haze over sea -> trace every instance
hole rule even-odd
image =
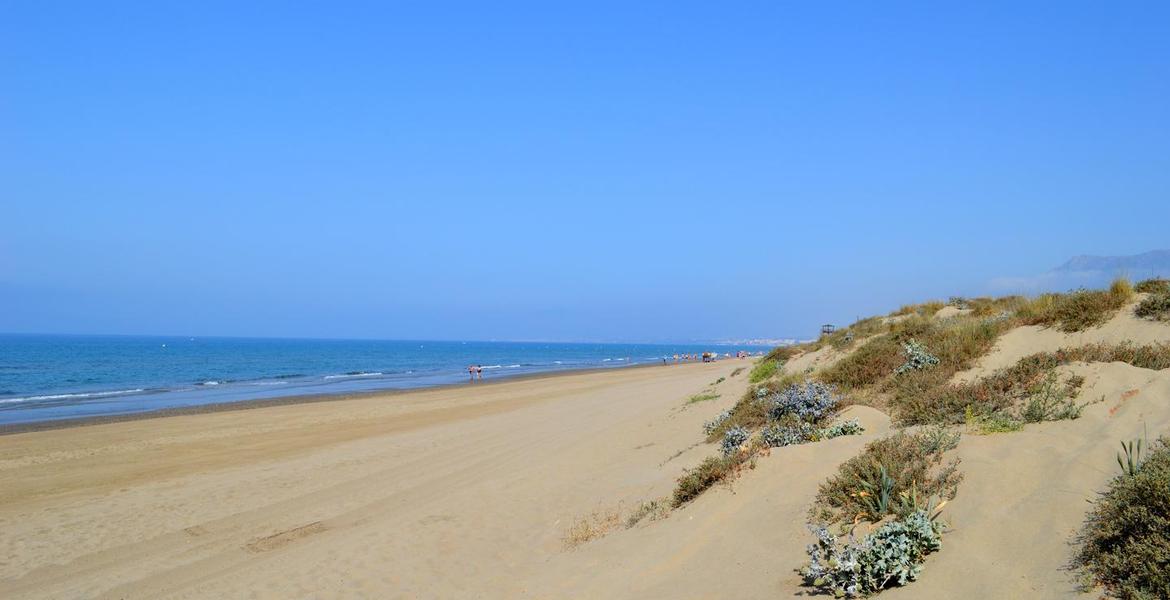
[[[467,365],[481,364],[485,380],[521,374],[587,368],[603,368],[656,363],[680,353],[759,351],[764,347],[687,344],[639,344],[502,342],[412,341],[130,336],[0,335],[0,425],[82,417],[104,416],[201,405],[294,396],[416,388],[467,381]]]

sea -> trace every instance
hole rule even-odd
[[[163,336],[36,335],[0,334],[0,425],[126,414],[220,403],[243,402],[293,396],[413,389],[468,382],[467,365],[482,365],[484,381],[526,374],[596,368],[618,368],[672,361],[675,354],[762,352],[768,347],[706,344],[648,344],[296,339]]]

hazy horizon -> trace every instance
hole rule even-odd
[[[796,6],[449,4],[410,7],[205,3],[174,7],[135,5],[10,6],[0,27],[0,123],[4,218],[0,240],[0,332],[406,340],[664,341],[815,337],[822,323],[844,324],[915,301],[1067,284],[1043,275],[1078,254],[1129,255],[1170,246],[1170,6],[1156,3],[1107,6],[1079,3],[1022,6],[1009,3],[927,9],[912,4]]]

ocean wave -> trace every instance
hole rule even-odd
[[[522,366],[519,364],[511,364],[513,365],[508,365],[505,367],[504,368],[512,369],[513,368],[519,368]]]
[[[255,382],[252,382],[247,385],[265,386],[285,385],[289,382],[285,381],[259,381]]]
[[[353,372],[349,373],[332,375],[327,375],[322,378],[328,380],[335,379],[344,378],[367,377],[381,376],[385,374],[381,372]]]
[[[479,367],[485,370],[491,369],[495,369],[504,368],[500,365],[489,365],[485,366]]]
[[[87,398],[106,397],[139,393],[146,391],[145,389],[139,388],[133,389],[98,392],[78,393],[72,393],[45,395],[0,399],[0,403],[12,403],[30,401],[55,400],[74,398]]]

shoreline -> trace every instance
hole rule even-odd
[[[210,403],[195,406],[168,408],[110,415],[102,415],[7,424],[0,424],[0,437],[17,434],[56,430],[171,417],[247,410],[303,404],[311,404],[383,397],[395,397],[428,392],[497,385],[505,383],[558,378],[575,375],[612,372],[627,372],[632,370],[705,363],[636,364],[616,367],[591,367],[510,375],[474,382],[446,383],[423,387],[340,393],[324,393],[284,396],[273,398]],[[737,360],[726,358],[716,362]],[[756,357],[747,357],[748,362]]]
[[[710,447],[694,443],[706,420],[745,393],[747,374],[730,375],[749,361],[728,360],[658,369],[594,369],[486,381],[492,385],[451,386],[399,393],[288,399],[283,406],[244,405],[167,418],[137,415],[124,422],[0,437],[0,522],[0,544],[11,551],[0,565],[0,597],[210,598],[251,596],[263,600],[296,597],[463,597],[471,588],[484,598],[561,597],[558,593],[530,595],[525,589],[540,590],[548,560],[559,555],[565,534],[579,517],[614,503],[629,506],[668,494],[681,470],[698,462]],[[688,397],[714,387],[723,398],[688,404]],[[451,564],[482,565],[476,569],[451,569]]]

